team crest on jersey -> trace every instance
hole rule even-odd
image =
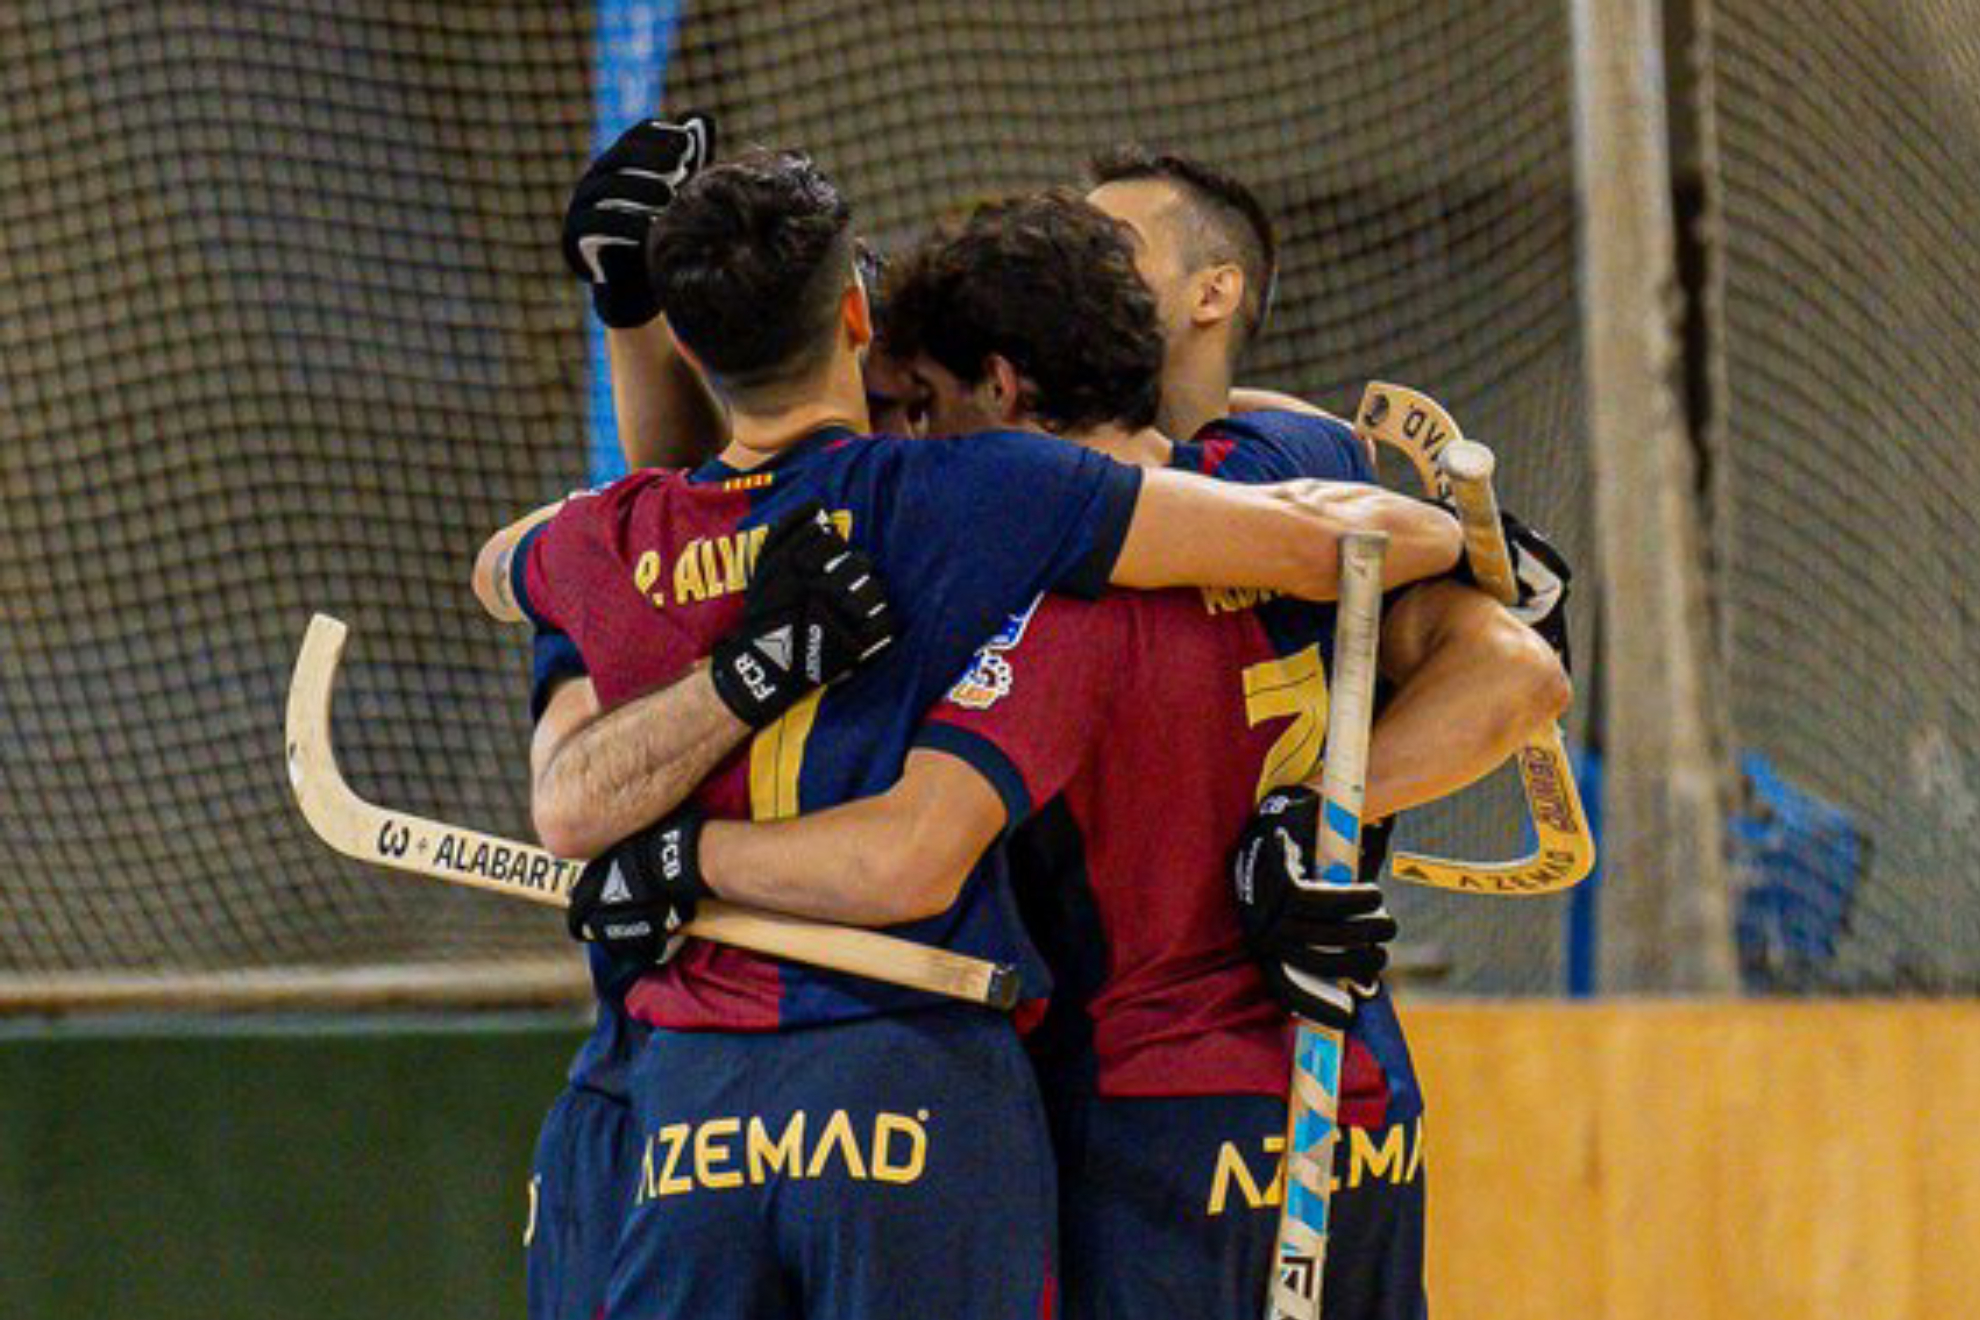
[[[1014,683],[1014,672],[1005,654],[1020,645],[1029,621],[1041,600],[1042,596],[1036,598],[1023,610],[1010,616],[999,630],[978,650],[967,669],[948,694],[948,701],[967,709],[979,710],[988,708],[1010,693]]]

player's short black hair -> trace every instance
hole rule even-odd
[[[1065,431],[1113,422],[1136,428],[1152,423],[1159,404],[1164,348],[1154,297],[1137,270],[1130,231],[1069,190],[1055,190],[984,203],[958,225],[940,231],[890,263],[878,333],[885,350],[903,361],[925,353],[968,385],[982,381],[992,354],[1006,358],[1026,384],[1026,410],[1051,429]]]
[[[1185,255],[1193,269],[1224,262],[1236,263],[1244,273],[1246,292],[1240,311],[1245,341],[1255,336],[1266,320],[1277,276],[1277,240],[1270,217],[1254,193],[1238,179],[1189,156],[1155,151],[1138,144],[1120,144],[1095,154],[1087,168],[1093,186],[1153,178],[1172,184],[1190,212]]]
[[[830,179],[802,152],[757,150],[706,169],[687,183],[650,230],[646,257],[657,295],[671,328],[726,393],[747,397],[804,378],[830,354],[841,294],[852,275],[851,207]]]

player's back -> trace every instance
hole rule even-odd
[[[1227,880],[1229,851],[1262,791],[1312,773],[1325,740],[1325,610],[1306,610],[1304,631],[1274,630],[1242,599],[1226,592],[1114,593],[1097,604],[1046,598],[1021,628],[990,646],[938,710],[925,743],[966,757],[999,784],[1014,817],[1045,808],[1019,832],[1027,916],[1038,938],[1049,941],[1057,988],[1045,1046],[1098,1070],[1093,1082],[1110,1094],[1214,1094],[1238,1091],[1282,1092],[1287,1074],[1287,1023],[1244,948]]]
[[[517,597],[540,623],[569,633],[606,709],[678,677],[739,621],[756,551],[778,517],[815,500],[876,564],[900,624],[895,644],[854,676],[803,700],[722,765],[695,795],[697,804],[717,817],[774,819],[879,792],[894,779],[920,720],[983,640],[1041,590],[1096,590],[1104,583],[1133,505],[1137,474],[1106,459],[1042,437],[1007,432],[931,442],[862,437],[833,428],[815,433],[766,466],[744,473],[714,462],[689,475],[645,471],[578,500],[532,535],[517,556]],[[699,943],[628,992],[628,1009],[645,1021],[676,1028],[757,1029],[870,1014],[916,1002],[910,993]],[[947,912],[904,931],[915,938],[1020,965],[1035,986],[1045,982],[993,868]]]
[[[979,660],[974,693],[965,685],[936,711],[937,723],[966,731],[934,738],[1007,783],[1035,782],[1012,803],[1014,819],[1033,814],[1011,837],[1008,851],[1028,927],[1051,967],[1056,987],[1048,1021],[1030,1038],[1054,1087],[1110,1095],[1283,1094],[1290,1064],[1288,1023],[1243,949],[1229,879],[1229,852],[1264,789],[1312,776],[1323,751],[1333,610],[1254,591],[1112,594],[1098,607],[1048,599],[1019,639]],[[1373,481],[1373,471],[1349,428],[1333,419],[1274,412],[1221,420],[1176,449],[1174,466],[1252,484],[1298,476]],[[1363,1007],[1349,1036],[1344,1072],[1344,1114],[1369,1127],[1415,1115],[1421,1104],[1398,1022],[1385,992]]]

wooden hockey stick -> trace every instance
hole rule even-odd
[[[1321,791],[1322,818],[1317,847],[1318,885],[1352,885],[1358,873],[1379,629],[1382,569],[1388,538],[1380,533],[1349,533],[1341,541],[1341,585],[1333,653],[1329,715]],[[1338,1114],[1343,1033],[1300,1020],[1297,1026],[1288,1110],[1284,1202],[1280,1221],[1275,1272],[1266,1309],[1267,1320],[1320,1320],[1335,1146],[1339,1134]]]
[[[357,796],[340,774],[331,740],[331,709],[335,678],[348,630],[342,622],[319,613],[311,619],[292,678],[286,713],[287,766],[299,807],[318,837],[338,852],[367,863],[550,906],[564,907],[583,863],[556,857],[539,847],[380,807]],[[704,899],[685,934],[823,968],[1006,1010],[1015,1004],[1020,989],[1015,968],[875,932],[753,910]]]
[[[1517,601],[1518,590],[1492,484],[1495,461],[1488,447],[1466,440],[1450,415],[1428,395],[1403,387],[1374,381],[1367,387],[1355,420],[1356,436],[1390,445],[1407,456],[1426,492],[1454,500],[1464,528],[1467,560],[1482,587],[1506,605]],[[1533,736],[1515,755],[1537,847],[1525,857],[1496,862],[1471,862],[1400,851],[1392,856],[1389,871],[1396,878],[1439,889],[1515,897],[1553,894],[1577,885],[1593,868],[1597,852],[1558,725]]]

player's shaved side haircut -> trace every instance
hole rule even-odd
[[[957,227],[939,232],[890,264],[878,334],[887,352],[904,361],[925,353],[968,386],[983,381],[992,355],[1007,359],[1025,384],[1025,410],[1053,431],[1071,431],[1111,422],[1137,428],[1152,423],[1159,404],[1164,348],[1154,297],[1138,272],[1130,231],[1068,190],[1056,190],[981,204]]]
[[[704,170],[685,185],[649,231],[647,258],[655,290],[671,328],[724,392],[741,402],[767,401],[782,387],[805,380],[831,353],[841,296],[852,275],[851,208],[834,184],[802,152],[758,150]]]
[[[1121,144],[1095,155],[1087,167],[1094,186],[1154,178],[1173,185],[1185,209],[1184,256],[1192,270],[1226,262],[1237,264],[1244,274],[1245,294],[1240,309],[1244,343],[1257,335],[1269,312],[1277,274],[1277,242],[1271,219],[1253,192],[1240,181],[1193,158],[1171,153],[1158,153],[1138,144]]]

